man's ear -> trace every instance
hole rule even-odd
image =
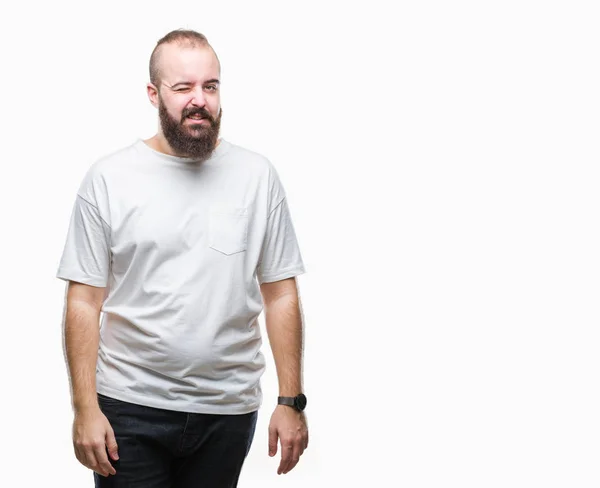
[[[158,91],[157,87],[153,84],[148,82],[147,87],[147,91],[148,97],[152,105],[156,108],[158,108],[159,104],[158,96]]]

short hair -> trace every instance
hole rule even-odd
[[[216,57],[216,53],[208,41],[206,36],[196,31],[187,29],[177,29],[168,33],[159,40],[154,48],[150,57],[149,68],[150,81],[158,88],[160,80],[159,60],[160,52],[160,46],[169,43],[176,43],[188,47],[207,47],[211,49]],[[217,60],[220,67],[220,62],[217,56]]]

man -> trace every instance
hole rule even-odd
[[[258,317],[264,306],[266,327],[278,375],[279,395],[269,425],[269,455],[274,456],[280,443],[279,475],[293,469],[309,443],[302,380],[302,319],[295,276],[305,272],[283,187],[274,166],[265,157],[220,138],[220,62],[206,38],[197,32],[177,29],[158,41],[150,60],[149,100],[159,111],[159,131],[148,140],[139,140],[91,164],[78,190],[57,277],[68,282],[65,310],[65,348],[74,408],[73,439],[77,460],[94,471],[96,487],[205,488],[235,487],[252,442],[262,396],[260,378],[265,368]]]

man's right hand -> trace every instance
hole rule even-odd
[[[73,443],[76,456],[79,461],[85,466],[103,476],[114,475],[116,471],[110,462],[107,453],[107,449],[112,460],[118,460],[118,448],[113,430],[108,420],[101,410],[99,406],[94,406],[76,411],[73,424]]]

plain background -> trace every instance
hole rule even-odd
[[[598,133],[600,126],[599,13],[593,1],[357,1],[279,2],[14,2],[0,13],[2,121],[2,163],[0,181],[2,277],[1,405],[3,485],[92,487],[91,473],[76,461],[71,446],[71,410],[61,331],[65,286],[55,276],[77,187],[89,165],[105,154],[155,132],[158,116],[146,98],[147,62],[156,41],[173,28],[192,28],[206,34],[222,61],[223,137],[268,156],[280,171],[308,272],[298,279],[306,323],[305,380],[311,443],[295,470],[283,477],[275,474],[279,460],[267,457],[267,428],[278,388],[267,341],[263,347],[270,361],[262,383],[265,397],[254,442],[239,486],[285,487],[367,485],[415,488],[600,487],[599,303],[600,265]]]

